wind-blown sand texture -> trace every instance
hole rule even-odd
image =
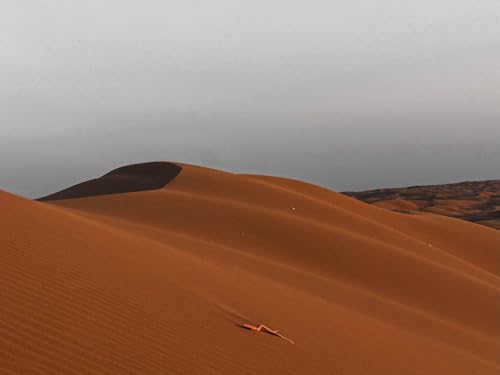
[[[361,192],[346,192],[345,194],[366,202],[385,208],[405,213],[424,212],[433,213],[448,216],[481,224],[500,230],[500,180],[489,180],[487,181],[465,182],[450,184],[387,189],[380,189]]]
[[[78,184],[77,193],[66,190],[63,196],[79,198],[38,202],[0,191],[0,374],[262,374],[440,374],[499,374],[500,299],[499,291],[500,232],[484,226],[437,215],[407,215],[386,210],[316,186],[282,178],[239,175],[182,164],[173,178],[171,164],[161,172],[150,165],[126,167],[118,173],[128,175],[131,186],[151,186],[151,181],[164,180],[165,187],[125,193],[119,178],[114,195],[110,178],[95,179],[88,193]],[[295,345],[277,336],[240,328],[242,324],[265,325],[294,340]]]

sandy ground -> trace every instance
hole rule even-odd
[[[82,186],[76,186],[79,198],[36,202],[0,191],[0,374],[423,374],[499,374],[500,294],[500,232],[484,226],[433,214],[407,215],[376,207],[343,195],[302,182],[272,177],[238,175],[182,164],[182,170],[160,189],[150,167],[120,171],[134,187],[141,186],[145,191],[123,192],[123,186],[116,189],[121,194],[111,194],[109,178],[104,193],[86,196]],[[294,344],[275,335],[241,328],[241,324],[264,325],[293,340]],[[94,179],[91,192],[102,191]]]

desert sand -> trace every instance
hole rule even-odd
[[[500,372],[500,274],[500,231],[465,221],[432,214],[406,215],[362,202],[350,197],[300,181],[274,177],[240,175],[185,164],[151,163],[122,168],[36,202],[0,191],[0,374],[411,374],[494,375]],[[241,328],[245,324],[251,326],[266,325],[292,341],[261,331]]]

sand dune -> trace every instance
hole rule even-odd
[[[98,178],[81,183],[68,188],[53,194],[40,198],[39,201],[48,201],[101,195],[123,193],[140,191],[160,189],[177,176],[180,171],[180,167],[175,164],[166,162],[152,162],[120,167]]]
[[[156,163],[128,167],[45,198],[43,202],[30,201],[7,193],[0,193],[0,289],[0,372],[40,374],[474,374],[495,374],[499,373],[500,287],[500,232],[460,220],[434,215],[407,215],[370,205],[346,196],[302,182],[274,177],[238,175],[184,164]],[[293,340],[293,344],[277,336],[240,328],[242,324],[265,325]]]
[[[408,213],[421,212],[433,213],[462,219],[491,227],[500,230],[500,180],[466,182],[450,184],[388,189],[380,189],[361,192],[346,192],[345,194],[375,205],[400,212]]]

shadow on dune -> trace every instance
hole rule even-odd
[[[150,162],[121,167],[110,172],[98,178],[81,183],[55,193],[36,199],[39,201],[48,201],[77,198],[89,197],[93,196],[153,190],[159,189],[165,186],[175,178],[183,168],[175,164],[167,162]]]

